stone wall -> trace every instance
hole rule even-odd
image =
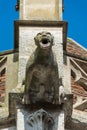
[[[12,53],[14,54],[10,54],[6,57],[8,57],[7,64],[7,68],[8,68],[6,72],[6,88],[5,92],[6,94],[5,99],[5,103],[7,107],[8,105],[8,96],[9,92],[11,92],[13,88],[15,88],[17,86],[18,80],[18,53]]]
[[[38,1],[34,0],[20,0],[20,19],[23,20],[52,20],[50,21],[54,20],[52,21],[58,20],[62,20],[62,0],[36,0]]]

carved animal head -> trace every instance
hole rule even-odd
[[[46,49],[53,47],[51,46],[54,45],[54,39],[53,35],[49,32],[42,32],[38,33],[34,39],[35,41],[35,43],[39,48]]]

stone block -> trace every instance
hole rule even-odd
[[[20,0],[20,19],[23,20],[55,20],[53,21],[58,20],[62,20],[62,0],[36,0],[38,1],[34,0]]]
[[[36,110],[32,111],[26,111],[26,110],[22,108],[18,108],[17,111],[17,121],[16,119],[17,123],[17,130],[26,130],[24,129],[29,130],[42,130],[44,127],[44,129],[46,128],[48,130],[48,129],[52,130],[56,129],[54,130],[64,130],[64,112],[63,110],[49,111],[51,112],[46,111],[43,109]]]

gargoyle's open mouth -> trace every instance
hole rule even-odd
[[[47,49],[49,46],[50,48],[50,40],[46,37],[42,38],[42,39],[40,44],[42,48]]]
[[[46,44],[51,41],[48,40],[50,39],[45,38],[42,39],[42,44]]]

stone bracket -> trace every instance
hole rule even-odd
[[[45,126],[44,127],[48,126],[48,128],[50,124],[50,126],[53,125],[54,121],[54,120],[51,114],[50,114],[44,110],[42,109],[39,110],[28,116],[28,117],[27,121],[30,126],[36,130],[42,130],[43,128],[41,127]],[[43,124],[45,125],[42,125]]]

